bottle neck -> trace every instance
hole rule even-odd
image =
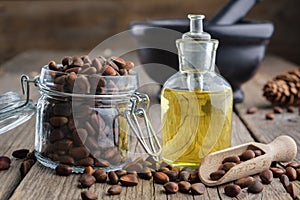
[[[200,20],[196,18],[190,18],[190,32],[193,34],[201,32],[203,32],[203,23],[202,19]]]
[[[196,73],[208,71],[214,71],[215,69],[216,50],[218,45],[218,41],[216,40],[212,40],[208,41],[204,40],[182,39],[178,40],[177,39],[177,44],[179,59],[179,68],[181,72],[194,73]]]
[[[203,31],[203,22],[204,16],[202,15],[189,15],[190,23],[190,31],[186,33],[184,33],[182,37],[183,39],[187,38],[191,38],[205,40],[210,40],[211,38],[210,34],[207,33]]]

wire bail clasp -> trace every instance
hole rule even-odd
[[[23,105],[19,106],[21,107],[25,106],[29,103],[30,99],[30,83],[34,83],[36,85],[38,81],[38,78],[40,77],[35,77],[34,79],[30,79],[28,76],[23,74],[21,77],[21,86],[23,95],[26,95],[26,99]]]
[[[131,96],[130,100],[131,104],[131,108],[125,112],[125,116],[128,122],[130,127],[133,131],[137,138],[139,142],[147,153],[152,156],[157,157],[160,155],[162,149],[159,141],[149,119],[147,115],[147,112],[149,107],[150,101],[149,97],[145,94],[144,94],[136,92]],[[146,129],[146,133],[144,133],[142,129],[138,120],[138,118],[143,118],[143,122],[145,125]]]
[[[21,78],[21,86],[23,95],[26,95],[26,99],[23,105],[19,106],[21,107],[27,105],[29,101],[30,93],[30,81],[31,81],[29,77],[26,75],[22,75]]]
[[[30,82],[36,82],[37,80],[38,79],[30,80],[28,76],[24,75],[22,75],[21,80],[21,86],[23,94],[26,95],[26,99],[21,98],[21,97],[18,92],[11,91],[1,94],[0,95],[0,134],[4,133],[14,128],[30,119],[36,111],[36,108],[34,104],[30,98],[30,88],[29,86]]]
[[[36,82],[36,79],[31,80],[27,75],[22,75],[20,80],[21,84],[22,93],[26,96],[26,99],[24,100],[21,99],[17,93],[13,92],[8,92],[4,94],[1,95],[1,98],[6,98],[7,101],[10,99],[12,101],[10,102],[0,102],[7,105],[1,105],[0,114],[4,114],[6,113],[15,111],[23,107],[27,106],[30,102],[30,82]]]

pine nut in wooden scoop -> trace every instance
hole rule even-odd
[[[255,142],[252,142],[229,148],[216,152],[212,153],[208,155],[203,159],[199,169],[199,176],[201,180],[205,185],[210,186],[214,186],[226,183],[240,178],[259,173],[266,169],[268,169],[273,161],[282,162],[288,162],[292,161],[295,157],[297,153],[297,146],[295,142],[290,136],[283,135],[276,138],[275,140],[268,144],[264,144]],[[232,156],[240,155],[248,149],[257,149],[262,150],[263,154],[254,158],[240,163],[231,168],[224,176],[217,180],[213,180],[209,177],[211,173],[217,171],[225,158]]]

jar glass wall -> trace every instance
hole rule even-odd
[[[128,160],[127,156],[129,148],[129,127],[124,114],[130,107],[130,98],[137,88],[138,83],[137,74],[133,72],[129,75],[115,77],[111,76],[89,75],[78,75],[76,81],[72,82],[68,82],[70,74],[50,70],[43,66],[43,68],[37,84],[40,88],[41,96],[37,105],[37,115],[35,149],[37,159],[44,165],[51,168],[55,168],[60,163],[71,165],[74,172],[81,172],[85,166],[89,166],[98,167],[106,169],[115,169],[121,167]]]

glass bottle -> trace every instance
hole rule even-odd
[[[190,32],[183,34],[182,38],[176,41],[178,52],[180,67],[180,71],[175,74],[167,80],[163,87],[161,95],[162,119],[162,138],[163,144],[162,159],[167,162],[179,166],[198,166],[203,158],[209,153],[229,147],[231,144],[231,131],[233,100],[232,89],[228,82],[219,74],[215,73],[215,63],[216,51],[218,44],[218,40],[212,39],[208,33],[203,32],[203,15],[188,15],[190,22]]]

